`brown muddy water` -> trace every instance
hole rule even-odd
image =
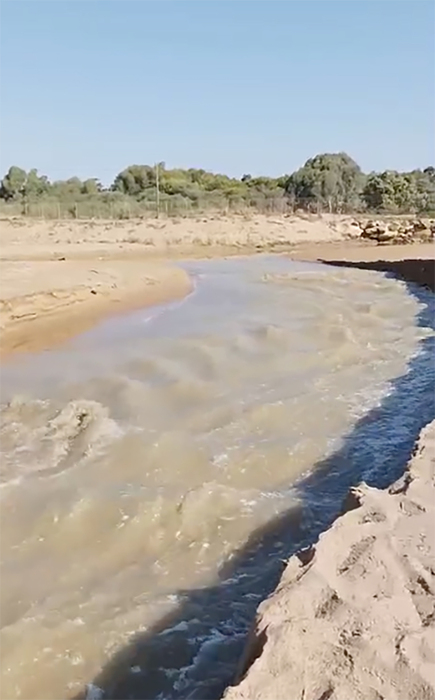
[[[57,700],[64,698],[216,698],[231,679],[256,606],[275,584],[286,558],[299,547],[311,543],[338,512],[349,485],[363,479],[383,486],[398,476],[420,427],[433,417],[433,295],[378,273],[292,262],[278,256],[186,263],[196,289],[186,300],[113,319],[58,350],[15,360],[3,367],[1,426],[1,510],[2,698]]]

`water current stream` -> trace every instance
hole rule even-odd
[[[373,272],[292,262],[283,257],[261,257],[184,263],[194,282],[194,292],[184,301],[129,314],[108,321],[57,350],[9,361],[2,372],[1,461],[2,691],[5,698],[53,700],[83,696],[128,699],[217,698],[232,677],[258,602],[274,587],[287,557],[298,548],[311,543],[338,513],[349,486],[363,479],[383,487],[399,476],[420,427],[434,416],[433,294]]]

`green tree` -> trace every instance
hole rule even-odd
[[[62,201],[69,201],[73,202],[79,200],[83,190],[83,182],[77,177],[72,177],[67,180],[61,181],[56,181],[52,184],[51,193],[57,198]]]
[[[1,182],[1,188],[0,195],[3,199],[8,200],[17,199],[19,196],[24,194],[24,189],[27,177],[26,171],[16,166],[11,166]]]
[[[418,169],[409,174],[412,177],[415,184],[416,191],[415,200],[415,207],[417,212],[426,212],[431,214],[435,214],[435,167],[429,166],[422,171]]]
[[[50,182],[46,176],[39,176],[36,169],[32,169],[27,175],[23,190],[23,193],[26,199],[37,199],[47,194],[51,188]]]
[[[288,178],[286,185],[287,194],[295,200],[296,205],[305,208],[314,208],[336,212],[355,209],[359,203],[359,195],[363,182],[363,175],[361,169],[353,159],[345,153],[337,153],[335,154],[320,154],[308,160],[302,168]]]
[[[13,165],[1,181],[0,196],[5,201],[22,200],[24,213],[32,209],[26,202],[47,200],[45,211],[70,211],[74,216],[78,209],[82,214],[91,216],[108,214],[121,217],[140,215],[146,208],[154,210],[157,192],[156,177],[158,173],[161,205],[170,214],[202,206],[225,208],[229,205],[254,207],[259,211],[283,212],[295,207],[318,211],[345,212],[357,211],[361,208],[371,211],[398,213],[435,213],[435,168],[431,166],[409,172],[388,171],[364,175],[358,165],[346,153],[318,154],[294,173],[276,178],[246,174],[239,179],[197,168],[183,169],[179,168],[167,169],[164,162],[157,166],[131,165],[117,175],[110,190],[103,190],[100,182],[94,177],[83,181],[76,177],[51,183],[34,168],[28,173]]]
[[[117,175],[112,186],[112,191],[118,191],[133,197],[138,197],[146,191],[149,187],[155,186],[156,180],[155,168],[145,165],[131,165]]]
[[[81,190],[82,194],[87,195],[98,195],[102,191],[102,187],[101,183],[98,179],[94,178],[86,179],[82,184]]]
[[[362,196],[367,208],[374,211],[382,211],[390,213],[411,212],[424,209],[425,204],[419,192],[417,181],[415,174],[409,173],[401,173],[394,171],[385,171],[381,173],[371,173],[368,177],[362,193]]]

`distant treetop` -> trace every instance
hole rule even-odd
[[[109,188],[104,188],[96,177],[82,181],[77,176],[67,180],[50,182],[48,178],[33,169],[28,172],[16,166],[11,166],[1,182],[0,199],[6,202],[20,202],[26,204],[46,201],[68,203],[92,200],[106,206],[122,197],[125,202],[144,203],[156,201],[157,192],[163,203],[173,202],[190,207],[202,204],[221,206],[227,204],[263,208],[270,203],[279,203],[281,209],[335,212],[435,213],[435,166],[429,166],[424,169],[407,172],[386,171],[379,173],[364,174],[358,164],[346,153],[323,153],[310,158],[297,172],[276,178],[246,174],[239,179],[198,169],[167,169],[163,162],[156,165],[130,165],[118,174]]]

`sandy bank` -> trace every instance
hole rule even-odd
[[[384,491],[362,485],[352,490],[347,504],[348,512],[337,520],[310,550],[291,557],[275,592],[261,604],[241,668],[239,684],[227,690],[224,700],[280,700],[286,698],[310,700],[423,700],[435,697],[435,567],[435,420],[423,430],[415,452],[402,479]]]
[[[292,259],[305,260],[314,260],[334,265],[387,272],[407,281],[413,282],[431,289],[435,292],[435,246],[431,243],[417,243],[406,245],[396,245],[380,246],[360,241],[348,241],[344,242],[332,242],[327,245],[323,244],[310,244],[296,247],[291,253]]]
[[[0,271],[0,353],[2,357],[14,352],[42,350],[57,344],[90,327],[107,315],[180,297],[189,292],[190,284],[186,274],[168,261],[191,257],[221,257],[226,255],[289,251],[295,259],[321,259],[329,262],[377,260],[380,255],[384,260],[434,258],[432,244],[382,246],[348,239],[354,229],[351,217],[323,216],[300,216],[271,217],[259,216],[219,216],[197,219],[129,221],[33,221],[22,219],[5,220],[1,222]],[[432,275],[427,267],[426,279]]]
[[[48,221],[21,219],[1,220],[1,258],[20,259],[27,256],[50,256],[54,253],[83,256],[117,251],[123,253],[130,251],[160,256],[175,250],[189,254],[201,249],[204,255],[210,247],[228,249],[234,248],[247,250],[314,241],[325,242],[341,239],[352,232],[351,217],[288,216],[240,215],[210,215],[206,217],[182,219],[155,219],[120,221],[97,220],[93,221]]]
[[[137,308],[184,296],[191,289],[191,283],[186,273],[179,268],[162,262],[139,260],[67,260],[63,258],[56,260],[41,260],[3,261],[1,268],[0,322],[1,334],[0,351],[3,357],[13,352],[42,350],[61,342],[90,327],[106,316],[128,309]]]
[[[125,310],[157,303],[185,295],[190,290],[190,282],[183,271],[164,261],[190,257],[211,257],[260,251],[304,241],[321,241],[340,240],[349,227],[347,220],[338,226],[335,221],[316,217],[210,216],[206,218],[122,221],[42,221],[16,218],[1,221],[0,276],[0,323],[1,335],[0,352],[3,357],[14,352],[42,350],[57,344],[90,327],[105,316]]]
[[[331,265],[338,266],[353,267],[361,269],[374,270],[392,274],[397,277],[406,281],[412,282],[435,291],[435,259],[426,260],[424,259],[405,259],[394,261],[383,260],[369,261],[340,261],[334,260],[324,261]]]

